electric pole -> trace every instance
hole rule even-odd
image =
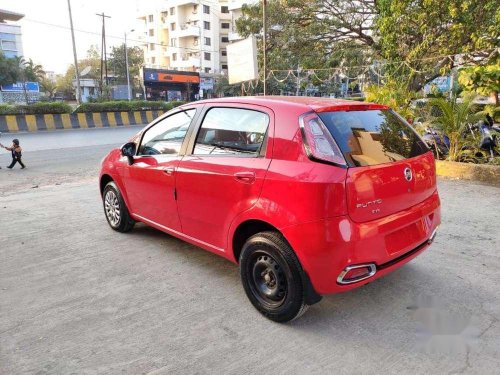
[[[73,49],[74,60],[75,70],[75,75],[77,86],[77,93],[76,98],[78,106],[79,105],[81,101],[81,95],[80,80],[78,64],[76,48],[74,33],[73,23],[72,18],[72,14],[70,0],[67,0],[68,6],[69,15],[71,32]]]
[[[263,92],[265,96],[267,93],[267,55],[266,51],[267,47],[266,48],[267,38],[267,15],[266,11],[267,5],[267,0],[263,0],[263,68],[264,72],[263,87]]]
[[[101,52],[101,64],[100,68],[101,72],[101,76],[100,93],[102,97],[103,89],[103,79],[105,82],[106,86],[108,86],[108,80],[107,57],[106,48],[105,25],[105,18],[111,18],[111,17],[104,14],[104,12],[100,14],[95,14],[98,16],[102,18],[102,29]],[[105,74],[103,78],[103,63],[104,65],[104,72]]]

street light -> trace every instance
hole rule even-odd
[[[126,67],[127,85],[128,101],[131,101],[131,90],[130,83],[129,66],[128,59],[127,40],[127,32],[124,32],[125,41],[124,45],[125,49],[125,57]],[[133,29],[128,32],[134,32],[135,30]]]

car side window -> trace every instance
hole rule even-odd
[[[229,155],[255,157],[259,155],[260,151],[264,144],[269,123],[269,116],[265,113],[254,110],[238,108],[216,107],[209,110],[206,114],[197,136],[193,154],[198,155]]]
[[[177,155],[180,151],[181,146],[196,110],[194,109],[190,109],[188,110],[179,112],[163,119],[146,131],[143,137],[139,150],[139,155],[159,155],[163,154],[172,155]]]

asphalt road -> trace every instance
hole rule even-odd
[[[119,234],[108,228],[100,203],[96,175],[100,159],[115,144],[124,143],[126,136],[107,145],[25,152],[26,170],[0,171],[0,374],[331,374],[403,374],[494,374],[500,366],[500,255],[500,245],[498,204],[499,188],[458,181],[440,180],[439,186],[442,198],[443,223],[433,246],[413,261],[391,274],[354,291],[326,297],[298,320],[289,324],[277,324],[264,319],[249,303],[240,284],[237,267],[221,258],[140,224],[130,234]],[[4,166],[8,156],[1,155],[0,161]]]

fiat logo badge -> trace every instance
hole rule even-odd
[[[412,172],[410,168],[405,168],[404,172],[404,176],[407,181],[411,181],[413,177],[412,174]]]

